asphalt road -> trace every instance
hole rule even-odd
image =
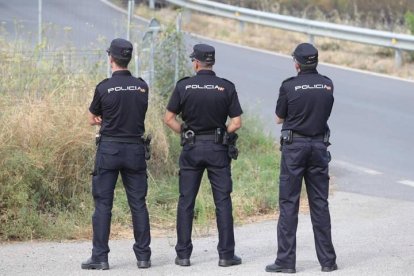
[[[334,241],[338,251],[338,264],[344,268],[339,274],[386,275],[412,275],[414,255],[413,241],[414,163],[411,141],[414,136],[414,114],[413,110],[414,96],[412,82],[321,64],[318,70],[333,79],[335,86],[335,103],[330,123],[332,138],[331,150],[334,160],[331,167],[335,193],[331,199]],[[215,69],[218,74],[236,83],[242,105],[248,112],[261,115],[264,125],[264,130],[277,136],[281,126],[274,125],[274,110],[279,86],[282,80],[295,74],[290,57],[254,50],[197,37],[188,38],[188,48],[197,41],[207,41],[216,47],[217,62]],[[77,1],[53,0],[44,0],[44,22],[50,26],[49,30],[59,42],[74,39],[76,45],[87,48],[101,46],[102,36],[108,41],[124,34],[125,15],[97,0]],[[264,265],[275,257],[275,222],[267,222],[262,224],[238,228],[237,237],[239,251],[246,261],[245,265],[227,270],[216,270],[215,236],[198,239],[194,259],[195,265],[190,272],[196,274],[247,274],[259,275]],[[29,244],[29,249],[25,249],[25,244],[0,246],[0,275],[7,275],[11,265],[16,268],[15,272],[30,275],[32,271],[54,274],[60,272],[67,275],[80,273],[78,264],[86,255],[90,242],[63,244]],[[12,1],[0,0],[0,21],[5,29],[15,37],[35,39],[37,23],[37,1],[16,0]],[[298,271],[312,274],[317,272],[316,258],[314,254],[310,226],[306,215],[302,215],[298,235],[298,258]],[[187,272],[172,265],[173,255],[172,239],[154,239],[154,266],[149,273],[168,275],[177,275]],[[113,242],[114,249],[113,260],[115,267],[112,273],[127,274],[136,272],[132,259],[127,259],[130,241]],[[32,35],[15,34],[15,20],[22,23],[25,31],[31,31]],[[19,252],[29,254],[21,261]],[[70,27],[69,35],[62,30],[66,27]],[[70,246],[64,257],[60,256]],[[265,232],[256,239],[261,230]]]

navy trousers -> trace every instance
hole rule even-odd
[[[179,163],[180,167],[179,184],[179,193],[180,193],[177,211],[177,243],[175,249],[179,258],[190,258],[193,248],[192,239],[191,239],[195,202],[199,189],[204,170],[207,170],[207,175],[210,181],[216,210],[216,219],[219,237],[217,249],[221,259],[231,259],[234,255],[234,249],[235,245],[234,236],[231,195],[232,189],[232,184],[230,164],[230,160],[227,154],[227,146],[216,144],[212,141],[197,141],[192,145],[185,144],[181,153]]]
[[[136,144],[112,142],[101,142],[98,148],[96,156],[96,171],[92,181],[92,192],[95,204],[95,211],[92,218],[93,230],[93,242],[92,259],[96,261],[107,261],[110,249],[108,245],[110,230],[114,192],[115,186],[120,172],[126,192],[127,198],[131,212],[135,242],[133,249],[138,261],[145,261],[149,260],[151,255],[150,242],[150,232],[149,217],[146,204],[146,198],[148,186],[147,183],[146,166],[144,145],[140,144]]]
[[[280,214],[277,228],[278,246],[277,258],[275,263],[285,268],[295,268],[296,262],[296,235],[298,220],[299,202],[303,178],[305,181],[308,198],[317,256],[321,266],[333,266],[336,262],[336,256],[331,237],[331,222],[328,204],[329,182],[328,164],[330,159],[327,151],[327,147],[320,139],[304,138],[295,138],[291,144],[283,144],[282,149],[280,176],[279,200]]]

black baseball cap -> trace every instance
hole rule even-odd
[[[214,64],[215,60],[215,48],[212,46],[205,44],[196,44],[193,48],[193,53],[191,53],[190,57],[191,59],[195,59],[200,61],[212,64]]]
[[[132,56],[133,46],[130,42],[124,39],[120,38],[113,39],[109,47],[106,52],[115,58],[120,59],[131,59]]]
[[[318,61],[318,51],[312,44],[308,43],[302,43],[297,46],[292,55],[296,60],[299,63],[303,65],[316,65]]]

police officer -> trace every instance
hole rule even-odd
[[[175,248],[177,255],[175,263],[181,266],[190,266],[190,257],[192,253],[193,246],[191,238],[195,202],[204,170],[207,170],[207,175],[210,181],[216,209],[216,218],[219,235],[218,249],[219,259],[218,265],[224,267],[241,264],[241,259],[234,254],[235,243],[234,238],[231,195],[232,185],[229,149],[225,142],[227,133],[233,133],[241,127],[241,117],[242,111],[234,84],[227,80],[217,77],[212,68],[215,62],[215,50],[212,46],[204,44],[198,44],[193,47],[193,52],[190,56],[196,75],[192,77],[187,77],[178,81],[168,104],[164,120],[169,127],[176,132],[182,134],[182,141],[183,147],[179,162],[180,169],[179,176],[179,200],[177,210],[177,243]],[[175,117],[180,113],[184,122],[182,126]],[[229,116],[230,120],[226,127],[226,121]]]
[[[280,213],[277,230],[278,242],[277,257],[275,263],[266,266],[266,272],[274,272],[295,273],[296,255],[296,234],[298,219],[299,202],[303,178],[304,178],[308,197],[317,255],[322,271],[329,272],[337,269],[336,256],[331,237],[331,224],[328,203],[329,182],[328,165],[330,157],[327,147],[329,143],[329,128],[327,122],[331,112],[334,100],[333,93],[333,82],[328,78],[319,74],[316,68],[318,63],[318,51],[312,44],[302,43],[297,46],[293,54],[294,62],[298,75],[285,80],[280,87],[280,92],[276,107],[276,123],[283,123],[281,140],[282,144],[281,149],[282,153],[281,158],[279,196]]]
[[[149,218],[146,204],[147,186],[146,161],[144,155],[145,151],[142,137],[145,131],[144,122],[148,104],[148,86],[142,79],[133,77],[127,67],[131,59],[133,47],[129,41],[118,38],[112,41],[109,49],[107,50],[113,74],[111,78],[104,80],[96,86],[95,94],[89,109],[89,121],[91,125],[100,125],[100,136],[96,156],[96,163],[92,183],[92,192],[95,204],[95,211],[92,217],[93,231],[93,246],[91,258],[82,264],[82,269],[109,269],[108,258],[109,249],[108,244],[111,220],[111,213],[115,187],[119,172],[121,174],[132,216],[133,227],[135,242],[133,246],[139,268],[147,268],[151,266],[150,232]]]

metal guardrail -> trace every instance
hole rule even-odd
[[[262,25],[308,34],[310,42],[313,43],[315,36],[325,37],[385,47],[394,49],[396,66],[400,67],[402,63],[402,50],[414,51],[414,36],[349,26],[305,19],[249,9],[220,3],[206,0],[165,0],[170,3],[188,9],[229,18],[245,22]]]

